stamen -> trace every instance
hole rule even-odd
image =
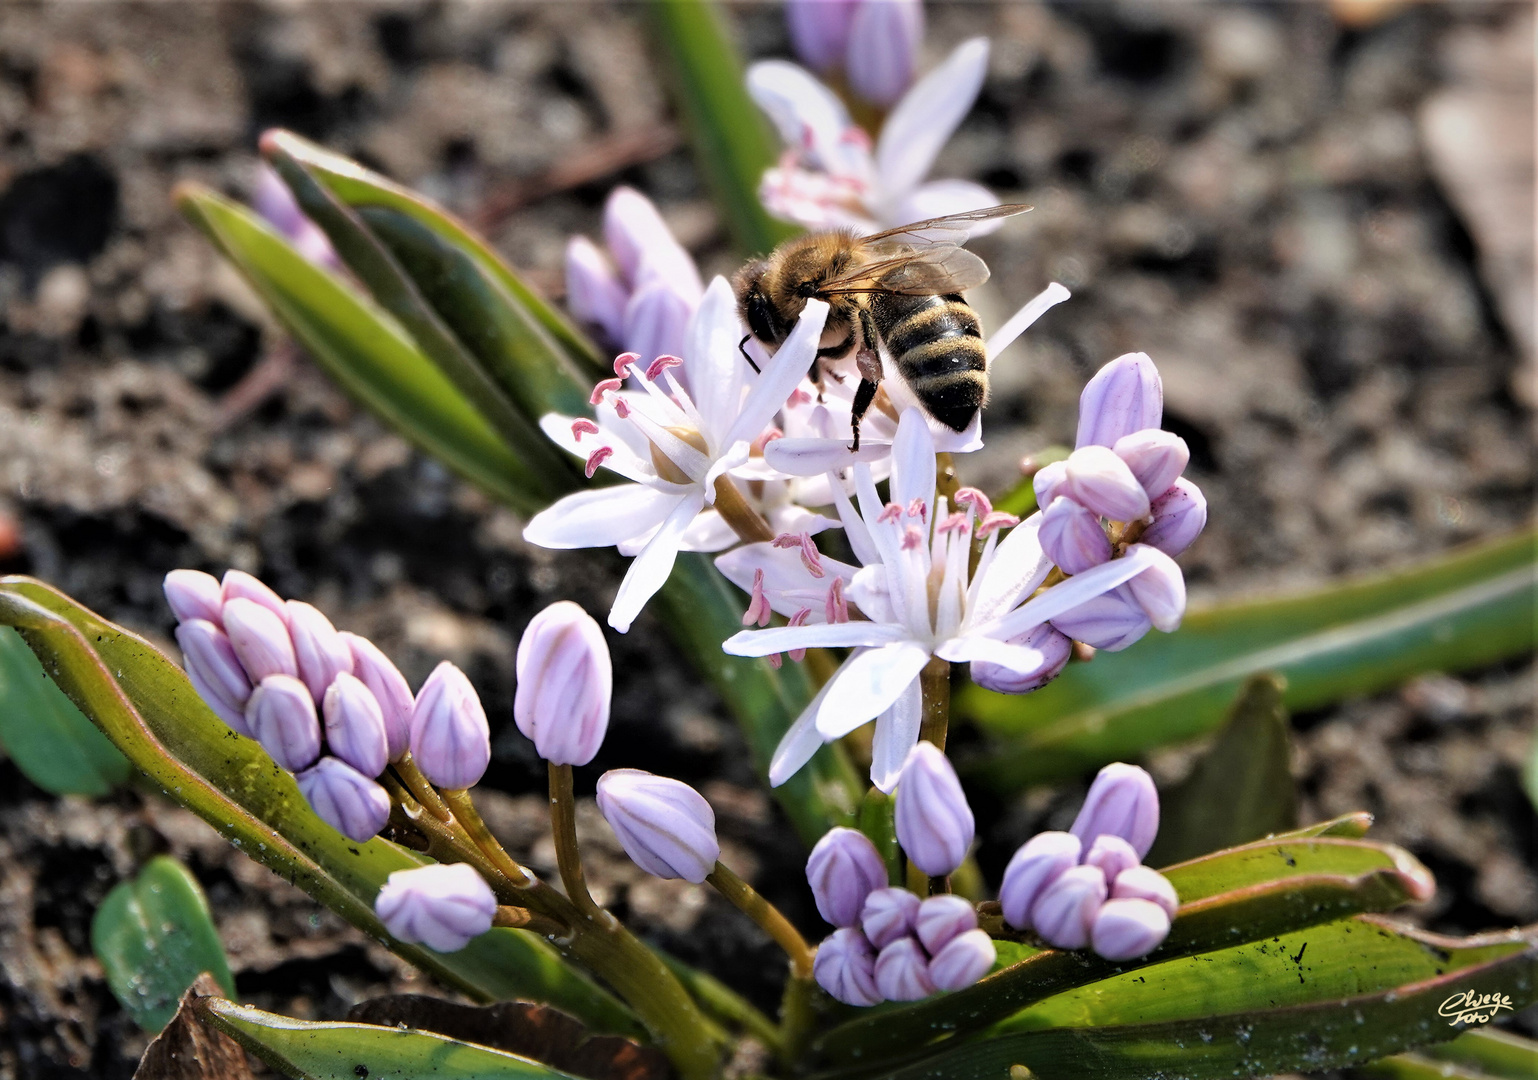
[[[883,510],[877,519],[879,523],[896,523],[901,517],[903,512],[901,507],[894,503],[887,503]]]
[[[787,407],[792,408],[810,403],[813,400],[812,395],[797,387],[791,394],[787,401]]]
[[[813,542],[809,533],[803,532],[798,534],[782,533],[772,541],[774,547],[786,549],[799,548],[802,562],[810,574],[815,578],[823,578],[826,573],[821,563],[820,553]]]
[[[590,398],[590,404],[595,405],[600,404],[606,393],[617,391],[623,386],[623,380],[619,378],[604,379],[596,384]]]
[[[991,502],[984,492],[974,487],[962,487],[956,491],[953,501],[959,506],[972,508],[977,514],[979,518],[985,518],[993,512]]]
[[[902,550],[912,550],[921,547],[924,542],[923,531],[917,526],[911,525],[906,528],[901,544]]]
[[[802,608],[788,620],[788,626],[795,627],[805,625],[811,613],[810,609]],[[797,662],[804,660],[806,652],[805,648],[788,650],[788,655],[792,661]]]
[[[774,653],[766,657],[773,668],[777,670],[781,668],[783,661],[782,654],[778,653]]]
[[[628,370],[629,366],[639,361],[640,355],[634,352],[625,352],[616,357],[613,364],[613,369],[616,375],[623,379],[629,375]]]
[[[585,474],[588,478],[592,478],[600,464],[615,453],[611,446],[600,446],[591,453],[586,461]]]
[[[756,625],[765,626],[770,622],[771,607],[764,593],[764,571],[756,568],[752,587],[750,605],[742,617],[742,625],[747,626]]]
[[[676,356],[665,354],[656,358],[646,369],[645,376],[650,381],[655,381],[666,369],[682,365],[682,359]]]
[[[825,598],[825,611],[826,621],[831,624],[849,622],[849,617],[848,605],[844,595],[843,579],[835,576]]]
[[[964,511],[948,515],[937,527],[937,532],[941,533],[956,532],[965,532],[968,527],[970,515]]]
[[[594,421],[586,418],[578,418],[572,422],[571,429],[575,441],[579,443],[583,434],[598,434],[600,429]]]
[[[771,442],[785,437],[784,432],[777,427],[771,426],[751,444],[750,455],[762,457],[766,446]]]
[[[1020,520],[1018,516],[1000,511],[990,511],[977,526],[976,534],[980,538],[985,538],[991,533],[999,529],[1013,527],[1019,524]]]
[[[629,406],[623,398],[616,397],[613,402],[617,417],[620,419],[625,419],[629,417],[631,411]]]
[[[927,522],[927,518],[928,508],[926,502],[922,498],[916,497],[910,501],[906,510],[907,516],[919,518],[921,522]]]

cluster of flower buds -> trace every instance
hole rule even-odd
[[[874,105],[887,109],[896,103],[912,83],[924,32],[924,13],[921,0],[787,0],[785,11],[793,50],[804,64],[827,77],[841,71],[852,94]]]
[[[1141,863],[1158,832],[1159,800],[1151,776],[1136,766],[1117,763],[1101,769],[1070,831],[1039,833],[1020,848],[1009,862],[999,895],[1004,921],[1019,930],[1033,930],[1050,945],[1068,950],[1089,947],[1107,959],[1119,961],[1145,956],[1167,937],[1179,899],[1167,878]]]

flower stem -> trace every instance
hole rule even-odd
[[[508,905],[499,905],[493,920],[493,926],[524,929],[547,936],[559,936],[567,933],[567,927],[558,921],[535,913],[526,908]]]
[[[943,751],[946,743],[949,716],[951,667],[950,663],[938,657],[933,657],[920,673],[922,699],[921,740],[930,742]]]
[[[798,1063],[806,1042],[810,1035],[814,1025],[812,1006],[814,984],[810,976],[800,978],[793,973],[786,983],[782,998],[778,1053],[787,1070],[794,1069]]]
[[[408,750],[392,765],[406,787],[417,801],[430,813],[440,821],[447,822],[453,818],[453,814],[432,784],[415,764]]]
[[[765,542],[774,540],[775,534],[765,519],[747,503],[741,492],[727,475],[722,475],[715,480],[715,509],[744,542]]]
[[[789,956],[793,978],[808,979],[812,973],[813,953],[804,939],[777,908],[722,863],[718,861],[706,880],[773,938]]]
[[[577,841],[572,769],[570,765],[549,762],[548,767],[551,820],[559,871],[569,899],[591,917],[598,918],[604,913],[592,898],[586,885]]]
[[[455,819],[461,830],[482,854],[518,888],[529,888],[537,883],[534,875],[515,861],[495,838],[480,817],[467,791],[462,789],[443,791],[443,798],[453,810]]]
[[[955,496],[961,485],[952,454],[948,452],[936,453],[936,495],[946,499],[952,511],[956,510]]]

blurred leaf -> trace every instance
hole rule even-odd
[[[103,796],[127,780],[132,770],[128,761],[46,675],[34,654],[12,629],[0,628],[0,745],[26,778],[52,795]]]
[[[199,185],[182,185],[175,196],[184,214],[214,241],[316,361],[342,387],[406,437],[513,508],[528,514],[544,506],[531,473],[487,422],[431,362],[393,318],[336,276],[311,264],[251,211]]]
[[[1022,477],[1012,488],[993,499],[993,509],[1011,514],[1023,519],[1036,512],[1038,508],[1034,487],[1035,471],[1048,464],[1066,459],[1072,451],[1066,446],[1054,445],[1030,455],[1029,459],[1035,466],[1031,475]]]
[[[1010,698],[967,685],[957,697],[956,712],[977,721],[998,743],[970,763],[972,771],[1004,789],[1080,774],[1113,760],[1129,760],[1154,747],[1199,737],[1215,729],[1246,676],[1272,670],[1287,680],[1283,704],[1292,711],[1318,708],[1350,696],[1378,692],[1425,671],[1454,671],[1483,666],[1533,649],[1535,636],[1534,530],[1464,549],[1443,558],[1380,577],[1290,597],[1232,602],[1189,612],[1181,629],[1172,635],[1152,634],[1122,653],[1099,653],[1092,662],[1072,665],[1057,680],[1035,693]]]
[[[1528,1080],[1538,1074],[1538,1041],[1489,1026],[1466,1031],[1453,1040],[1428,1048],[1428,1055],[1440,1061],[1458,1063],[1485,1075],[1510,1080]]]
[[[132,882],[122,882],[111,890],[95,913],[91,927],[92,948],[105,973],[110,990],[141,1027],[154,1033],[163,1029],[176,1013],[179,1000],[204,971],[211,974],[224,994],[234,996],[234,981],[203,891],[190,872],[170,856],[152,858]]]
[[[1538,810],[1538,730],[1532,737],[1527,761],[1523,776],[1524,788],[1531,803]]]
[[[202,1023],[198,1018],[194,1003],[199,998],[226,993],[210,975],[203,972],[183,995],[172,1020],[148,1045],[134,1074],[134,1080],[251,1080],[252,1074],[245,1050],[227,1035]]]
[[[1291,772],[1291,744],[1288,717],[1281,704],[1284,682],[1272,674],[1261,674],[1246,680],[1214,745],[1202,756],[1184,782],[1160,793],[1160,830],[1146,861],[1152,866],[1191,858],[1203,852],[1234,846],[1294,827],[1297,819],[1296,791]]]
[[[747,92],[742,58],[722,24],[722,14],[717,5],[706,0],[650,0],[650,23],[661,54],[658,67],[671,79],[675,101],[693,145],[694,160],[705,175],[737,249],[744,254],[764,255],[800,230],[771,218],[758,199],[758,188],[764,171],[776,161],[775,140],[767,123]]]

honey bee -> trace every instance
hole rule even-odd
[[[962,247],[977,223],[1027,212],[1029,205],[1007,204],[917,222],[865,237],[847,230],[814,234],[785,241],[768,256],[744,266],[733,278],[741,316],[751,331],[738,348],[754,337],[772,353],[785,341],[809,299],[825,300],[831,306],[809,378],[820,387],[824,375],[842,379],[827,366],[852,355],[860,381],[853,398],[853,447],[859,449],[861,422],[882,385],[883,369],[879,350],[884,348],[901,385],[886,390],[897,408],[915,403],[936,420],[957,432],[965,431],[988,397],[987,356],[978,318],[960,294],[987,281],[990,272],[982,260]]]

